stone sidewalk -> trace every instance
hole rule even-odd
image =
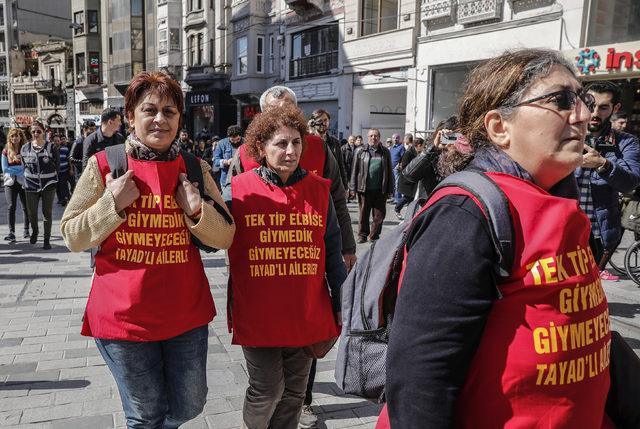
[[[59,222],[63,209],[55,204],[52,250],[43,252],[40,242],[35,246],[19,238],[15,244],[0,243],[0,426],[13,428],[100,429],[126,427],[116,386],[93,341],[80,335],[81,320],[88,295],[91,276],[88,253],[69,253],[59,235]],[[182,427],[193,429],[224,428],[239,428],[244,392],[247,385],[247,374],[240,346],[231,346],[226,324],[226,271],[223,252],[203,257],[204,266],[209,279],[218,314],[210,325],[207,380],[209,387],[208,400],[203,414]],[[380,407],[362,399],[340,395],[333,379],[336,352],[334,350],[318,363],[313,406],[319,417],[319,428],[373,428]],[[6,204],[0,192],[0,240],[6,233]],[[20,234],[22,214],[18,213],[17,229]],[[387,228],[398,223],[390,219]],[[350,209],[357,212],[357,206],[352,204]]]
[[[0,243],[0,427],[80,429],[124,428],[123,414],[115,383],[92,341],[78,334],[91,279],[88,253],[71,253],[63,246],[57,220],[54,224],[53,249],[46,251],[21,239],[15,244]],[[192,429],[239,428],[243,396],[247,383],[246,370],[240,347],[230,345],[230,337],[226,328],[226,276],[224,254],[204,255],[204,266],[210,282],[218,314],[210,326],[208,365],[209,399],[203,414],[183,427]],[[340,395],[333,379],[335,350],[318,363],[313,406],[320,418],[319,428],[373,428],[380,408],[362,399]],[[603,283],[608,297],[613,328],[619,330],[637,352],[640,348],[640,288],[629,280]],[[0,239],[6,233],[6,212],[4,195],[0,195]],[[397,224],[392,209],[388,207],[385,231]],[[351,203],[352,218],[356,229],[357,206]],[[59,220],[63,209],[55,205],[54,218]],[[362,253],[369,245],[358,245],[358,254]],[[621,248],[630,245],[628,234]]]

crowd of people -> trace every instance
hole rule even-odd
[[[386,362],[385,404],[377,428],[496,428],[501,427],[612,428],[622,420],[607,398],[612,387],[609,371],[610,334],[606,298],[600,281],[617,279],[604,268],[621,239],[619,196],[640,186],[640,142],[625,131],[626,117],[619,112],[620,88],[609,82],[582,84],[560,52],[525,49],[507,52],[476,67],[469,76],[457,114],[440,123],[428,138],[396,134],[384,140],[376,127],[341,141],[329,134],[331,115],[321,108],[305,118],[291,89],[279,85],[266,90],[260,100],[260,111],[245,130],[232,125],[223,139],[202,134],[194,142],[180,126],[185,103],[179,84],[161,72],[138,74],[125,94],[125,118],[115,109],[104,110],[99,128],[88,122],[72,148],[37,122],[31,126],[29,141],[19,129],[10,129],[2,159],[10,226],[9,240],[15,240],[15,211],[18,198],[25,208],[24,236],[36,242],[38,235],[37,208],[42,199],[45,249],[49,247],[53,198],[67,205],[60,224],[63,238],[70,251],[95,250],[95,269],[81,334],[93,337],[117,384],[128,428],[177,428],[203,411],[207,396],[206,367],[208,324],[216,314],[199,250],[227,249],[229,268],[227,320],[234,344],[242,347],[249,377],[243,408],[243,428],[315,428],[317,419],[311,407],[317,361],[329,350],[340,334],[342,284],[356,262],[356,244],[379,240],[389,203],[400,221],[410,201],[430,196],[429,201],[410,222]],[[486,213],[473,195],[460,187],[432,193],[440,181],[463,170],[482,172],[497,185],[509,205],[513,232],[513,263],[506,272],[496,270],[499,260]],[[358,231],[354,236],[347,204],[357,199],[359,211]],[[126,138],[119,132],[124,118],[130,126]],[[592,333],[574,338],[579,325]]]

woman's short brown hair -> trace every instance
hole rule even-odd
[[[301,110],[294,106],[284,105],[284,106],[271,108],[264,112],[257,114],[253,119],[246,132],[245,139],[245,143],[247,150],[247,154],[252,157],[258,162],[262,164],[264,159],[260,152],[265,142],[271,138],[280,127],[287,127],[297,130],[300,134],[302,141],[303,152],[307,144],[304,139],[307,132],[306,120]]]
[[[164,98],[173,100],[181,117],[184,109],[184,98],[182,90],[180,86],[172,77],[165,73],[161,72],[142,72],[133,77],[125,94],[125,115],[128,117],[133,114],[136,107],[140,102],[144,95],[149,92],[154,92]]]

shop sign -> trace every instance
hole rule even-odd
[[[586,47],[582,49],[568,52],[580,75],[584,76],[615,75],[629,75],[640,74],[640,42],[625,43],[607,46]]]
[[[192,91],[187,94],[186,101],[186,105],[191,106],[195,106],[208,105],[212,104],[213,100],[211,93],[202,91]]]
[[[245,119],[252,119],[256,114],[260,113],[259,106],[255,105],[248,105],[242,107],[242,117]]]
[[[15,117],[15,121],[18,125],[23,126],[30,126],[33,122],[36,119],[32,116],[24,115],[16,115]]]

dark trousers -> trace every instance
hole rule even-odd
[[[56,187],[56,191],[57,195],[58,203],[63,203],[68,201],[70,196],[69,187],[69,171],[58,171],[58,181]]]
[[[312,394],[316,371],[317,360],[313,359],[310,371],[308,378],[307,385],[304,402],[304,405],[312,405]]]
[[[243,352],[245,357],[249,379],[249,386],[246,392],[243,410],[243,428],[254,429],[297,429],[305,394],[305,389],[308,385],[307,380],[312,359],[306,356],[302,348],[250,347],[243,347]]]
[[[359,236],[363,238],[367,237],[372,240],[378,239],[382,228],[382,224],[386,215],[386,202],[385,195],[379,190],[374,191],[367,191],[363,193],[358,193],[359,213]],[[370,229],[370,220],[368,220],[373,212],[373,221]]]
[[[24,230],[29,231],[29,222],[25,196],[25,192],[22,186],[15,180],[13,185],[4,187],[8,213],[9,223],[9,232],[15,233],[16,207],[18,196],[20,200],[22,206],[24,222]]]
[[[44,227],[44,242],[48,243],[50,239],[52,224],[52,208],[56,190],[54,186],[49,186],[44,190],[37,192],[26,191],[26,195],[27,211],[32,231],[31,241],[35,243],[39,232],[38,223],[38,206],[41,199],[42,199],[42,211]]]

